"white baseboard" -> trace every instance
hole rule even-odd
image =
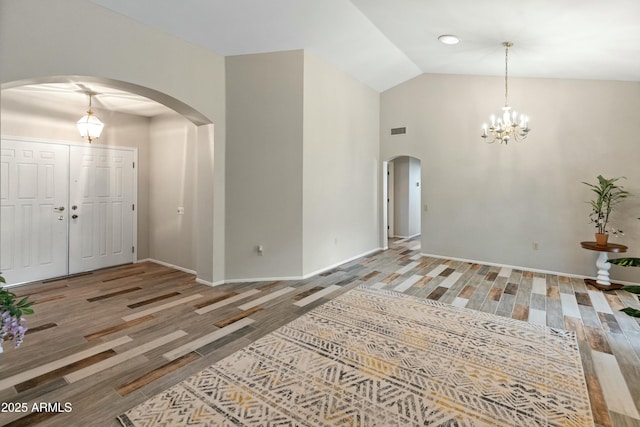
[[[333,269],[341,265],[382,250],[381,248],[374,249],[336,263],[322,268],[313,272],[300,276],[267,277],[235,279],[229,279],[224,281],[225,284],[230,283],[262,282],[279,281],[283,281],[304,280],[314,276]]]
[[[467,259],[433,254],[421,253],[422,256],[465,262],[500,267],[547,274],[584,279],[596,279],[596,277],[554,271],[532,268],[496,263],[491,262]],[[615,280],[616,283],[627,285],[637,285],[637,283],[625,281]]]
[[[394,238],[407,239],[407,240],[421,235],[421,233],[418,233],[413,235],[407,236],[397,235],[397,234],[393,236],[389,236],[391,239],[391,237]]]
[[[226,282],[222,281],[212,282],[204,280],[205,279],[196,278],[196,282],[210,287],[215,287],[223,284]]]
[[[283,276],[281,277],[271,277],[249,278],[227,279],[224,280],[224,284],[244,283],[255,282],[265,282],[280,281],[284,281],[301,280],[303,276]]]
[[[373,253],[383,250],[379,247],[374,249],[355,256],[326,267],[324,267],[311,273],[306,274],[300,279],[306,279],[311,277],[333,269],[339,266],[357,259],[363,257],[367,256]]]
[[[179,266],[168,263],[161,261],[149,258],[141,260],[137,260],[136,263],[148,262],[152,262],[160,265],[178,270],[190,274],[197,275],[196,271]]]
[[[145,259],[136,261],[136,263],[147,262],[151,262],[171,268],[190,274],[192,274],[196,276],[195,280],[197,283],[212,287],[218,286],[224,284],[224,281],[213,282],[207,281],[203,279],[197,277],[197,273],[196,271],[161,261],[149,258]]]

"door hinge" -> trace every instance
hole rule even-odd
[[[135,168],[135,162],[133,162],[132,165],[133,168]]]
[[[135,253],[135,250],[133,245],[132,248],[132,253]]]
[[[135,209],[135,204],[132,204],[132,211],[136,210]]]

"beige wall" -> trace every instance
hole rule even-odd
[[[230,280],[302,277],[378,248],[378,230],[379,94],[310,54],[297,51],[265,54],[246,55],[227,58],[227,124],[228,134],[227,157],[227,273]],[[260,257],[255,249],[260,244],[265,252]]]
[[[0,4],[0,78],[3,89],[25,82],[55,81],[56,76],[87,76],[126,90],[128,84],[150,89],[148,93],[158,101],[170,103],[174,108],[198,112],[215,125],[213,162],[218,166],[224,157],[225,131],[225,99],[224,58],[218,55],[137,23],[85,0],[49,1],[23,0],[18,2],[4,1]],[[198,277],[211,283],[224,279],[224,234],[218,233],[212,236],[205,236],[199,243],[198,254],[210,253],[208,261],[201,259],[198,265]],[[211,166],[211,193],[215,189],[215,205],[199,215],[207,223],[202,227],[210,233],[224,228],[224,188],[217,184],[224,181],[224,168]]]
[[[291,51],[265,54],[235,56],[227,58],[227,95],[226,216],[226,267],[227,279],[234,280],[300,276],[302,272],[302,165],[303,135],[302,131],[303,103],[303,51]],[[264,248],[263,256],[258,256],[256,249],[259,244]]]
[[[482,123],[493,113],[498,113],[503,101],[503,82],[502,78],[444,75],[423,75],[389,90],[381,94],[381,154],[383,160],[404,154],[422,159],[422,202],[430,207],[422,216],[422,252],[431,254],[589,276],[595,276],[595,253],[580,248],[579,241],[593,240],[593,229],[588,221],[590,193],[581,181],[593,181],[599,173],[607,177],[626,176],[625,186],[636,195],[640,195],[640,147],[636,136],[640,133],[640,83],[546,79],[510,79],[510,102],[513,108],[530,116],[532,132],[525,142],[513,142],[506,146],[485,144],[480,137]],[[629,256],[640,256],[640,224],[640,198],[636,197],[626,203],[615,223],[627,233],[615,241],[630,246]],[[612,268],[612,278],[639,282],[640,269]],[[407,135],[390,136],[390,128],[407,126]],[[539,250],[533,250],[533,242],[538,242]]]
[[[304,274],[308,275],[378,248],[378,231],[380,221],[378,207],[379,151],[379,94],[336,68],[305,52],[304,59],[304,89],[303,216]]]
[[[152,145],[149,155],[149,206],[151,214],[149,220],[149,234],[150,258],[189,270],[196,270],[197,237],[198,231],[196,220],[197,166],[196,155],[197,143],[196,126],[179,115],[173,114],[154,117],[150,124],[150,138]],[[185,209],[183,214],[178,213],[178,207]]]

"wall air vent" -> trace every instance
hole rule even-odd
[[[400,127],[398,128],[392,128],[391,131],[391,135],[395,135],[406,134],[406,127]]]

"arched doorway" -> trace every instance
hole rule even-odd
[[[48,78],[2,84],[3,136],[19,137],[26,142],[67,143],[72,147],[89,147],[77,134],[75,123],[87,108],[87,98],[83,92],[88,89],[98,93],[93,102],[93,109],[106,124],[103,136],[92,144],[90,148],[118,149],[122,147],[131,148],[140,154],[135,170],[139,177],[136,184],[138,200],[130,209],[135,209],[138,226],[132,250],[137,251],[132,261],[149,259],[195,273],[207,283],[212,275],[213,255],[213,125],[208,119],[192,108],[176,99],[151,89],[115,80],[89,77],[68,76]],[[65,214],[61,213],[56,218],[71,216],[72,203],[69,199]],[[6,238],[9,225],[3,224],[0,235]],[[2,270],[9,280],[11,276],[3,262]],[[177,247],[173,255],[164,249]],[[179,258],[186,253],[188,257]]]
[[[383,163],[384,178],[382,200],[386,201],[386,205],[383,211],[383,247],[388,248],[390,239],[397,240],[419,239],[421,231],[422,181],[421,176],[421,163],[420,159],[410,156],[403,155],[394,157]]]

